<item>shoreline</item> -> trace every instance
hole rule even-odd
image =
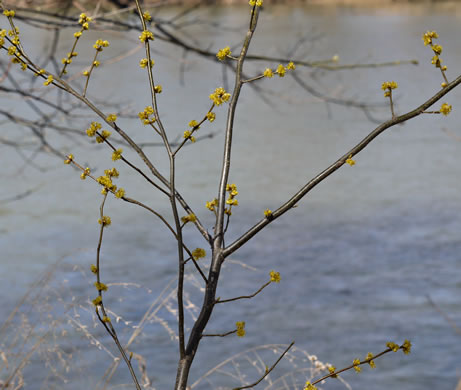
[[[320,6],[330,7],[333,6],[341,6],[371,8],[383,8],[403,6],[422,5],[442,7],[446,7],[461,6],[461,2],[456,0],[266,0],[265,5],[270,6],[279,5]],[[207,0],[203,1],[189,0],[168,0],[164,1],[154,0],[144,0],[144,6],[157,6],[161,5],[166,6],[190,6],[200,4],[200,6],[227,5],[240,5],[247,4],[249,0]],[[53,0],[7,0],[3,2],[7,8],[33,8],[37,9],[42,8],[59,7],[61,3],[65,3],[65,1]],[[105,6],[111,7],[116,6],[120,7],[130,5],[132,0],[104,0]],[[94,0],[85,0],[80,2],[83,7],[94,5]]]

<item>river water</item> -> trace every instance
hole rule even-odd
[[[389,354],[376,361],[377,369],[364,367],[360,376],[351,371],[343,375],[353,389],[455,389],[460,373],[460,338],[446,317],[461,325],[461,189],[459,158],[461,148],[459,123],[460,91],[455,90],[443,100],[454,106],[451,116],[427,115],[388,130],[355,158],[356,166],[345,166],[312,191],[298,206],[259,234],[226,262],[218,295],[223,298],[251,294],[267,281],[269,270],[281,271],[282,283],[271,285],[253,300],[218,305],[206,332],[219,334],[233,329],[235,321],[246,321],[247,337],[204,338],[192,370],[191,384],[222,361],[242,351],[264,345],[296,343],[296,349],[260,388],[302,388],[310,364],[302,350],[341,369],[370,352],[379,353],[388,341],[412,340],[412,354]],[[91,181],[81,182],[79,174],[53,157],[38,155],[32,164],[25,164],[13,148],[2,147],[1,200],[33,188],[34,194],[17,201],[0,203],[1,298],[0,318],[6,318],[26,291],[32,291],[16,315],[2,331],[1,349],[7,354],[9,366],[2,366],[1,381],[24,357],[26,351],[36,348],[22,370],[27,389],[101,389],[101,378],[118,354],[94,316],[89,300],[95,297],[89,265],[94,263],[98,231],[99,190]],[[312,88],[328,96],[375,104],[372,115],[381,122],[391,117],[380,88],[382,81],[398,81],[395,97],[397,114],[409,111],[436,93],[442,80],[439,72],[430,63],[431,51],[422,44],[421,34],[429,29],[438,31],[449,78],[454,80],[461,57],[459,41],[461,7],[443,8],[427,4],[377,10],[375,8],[265,6],[250,53],[316,61],[339,56],[341,64],[374,63],[415,59],[421,64],[334,71],[297,67],[296,74]],[[230,181],[237,184],[239,205],[233,213],[226,242],[230,243],[262,218],[263,209],[276,209],[310,179],[356,144],[376,126],[360,109],[325,102],[307,93],[288,75],[259,81],[260,90],[244,87],[237,113]],[[109,198],[105,211],[113,221],[103,240],[102,277],[110,286],[105,298],[123,343],[135,332],[144,313],[150,315],[129,349],[145,359],[152,388],[171,389],[176,369],[174,282],[176,267],[174,242],[158,220],[135,207]],[[209,107],[208,95],[223,82],[224,67],[156,40],[153,44],[156,82],[164,86],[158,103],[171,139],[183,132],[191,119],[198,119]],[[226,108],[219,107],[215,123],[203,125],[200,133],[216,135],[183,149],[178,158],[178,188],[211,232],[214,218],[203,204],[216,196]],[[149,104],[145,73],[136,65],[143,52],[96,69],[88,97],[134,114]],[[203,8],[183,18],[184,27],[176,34],[211,50],[239,44],[247,25],[248,7]],[[281,347],[269,347],[231,362],[193,388],[230,388],[258,378],[258,364],[273,364]],[[98,173],[113,166],[109,151],[76,138],[59,137],[50,130],[52,143]],[[138,33],[90,32],[88,40],[81,43],[75,73],[93,53],[90,42],[99,37],[112,41],[102,58],[115,58],[135,48]],[[168,215],[168,202],[137,176],[115,162],[121,173],[118,183],[131,196]],[[202,284],[191,268],[187,281],[187,328],[197,314]],[[32,53],[39,55],[49,47],[50,35],[23,26]],[[134,119],[123,118],[116,122],[138,141],[158,141]],[[21,128],[4,121],[1,128],[5,138],[33,139]],[[128,371],[121,364],[108,388],[130,388]],[[164,173],[167,169],[166,153],[159,147],[146,147],[146,152]],[[28,115],[28,109],[21,101],[4,94],[1,108]],[[87,113],[84,118],[62,119],[63,125],[84,130],[95,117]],[[185,227],[185,237],[190,248],[205,245],[193,228]],[[245,72],[254,76],[270,64],[264,61],[248,63]],[[329,379],[323,388],[346,388],[342,383]],[[135,153],[124,147],[126,156],[139,164]],[[66,53],[70,43],[63,40],[57,50]],[[157,16],[169,18],[177,10],[168,10]],[[50,277],[35,286],[39,274]]]

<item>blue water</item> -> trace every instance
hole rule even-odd
[[[446,98],[454,108],[450,117],[422,117],[385,133],[357,157],[355,167],[346,166],[325,181],[287,215],[272,224],[226,261],[218,293],[223,299],[252,293],[268,280],[269,270],[281,271],[282,283],[271,285],[253,300],[218,305],[206,331],[216,334],[233,329],[235,321],[246,321],[247,336],[203,340],[192,369],[191,384],[220,362],[251,347],[296,342],[296,350],[271,375],[271,381],[300,368],[292,382],[259,385],[265,388],[300,388],[308,376],[302,349],[339,368],[352,364],[353,359],[382,351],[387,341],[412,340],[413,350],[409,356],[393,352],[377,360],[375,371],[365,367],[360,375],[350,372],[343,375],[353,388],[455,389],[459,373],[459,347],[461,338],[440,311],[461,325],[460,297],[461,207],[458,157],[461,143],[445,132],[459,136],[457,109],[460,94],[456,90]],[[19,201],[0,204],[1,296],[0,318],[6,318],[29,287],[32,293],[0,336],[0,349],[8,353],[8,368],[1,366],[2,381],[34,345],[38,345],[22,371],[27,389],[102,389],[101,379],[118,352],[97,321],[90,303],[95,294],[90,266],[95,261],[98,227],[99,189],[54,158],[41,154],[34,162],[46,172],[23,164],[14,150],[2,147],[4,167],[0,200],[34,187],[34,194]],[[440,75],[429,65],[430,51],[421,44],[420,34],[427,29],[438,30],[449,71],[461,62],[456,35],[459,24],[454,10],[415,6],[395,10],[268,7],[262,15],[253,52],[288,55],[283,43],[293,37],[313,36],[299,51],[310,60],[340,55],[341,63],[372,62],[417,58],[422,65],[326,73],[297,68],[297,72],[320,91],[361,101],[382,102],[381,81],[395,79],[400,85],[396,96],[398,112],[410,110],[437,91]],[[306,182],[375,128],[359,110],[326,104],[304,93],[290,77],[261,82],[271,106],[260,102],[260,95],[249,89],[244,90],[236,124],[231,181],[238,184],[240,205],[233,214],[226,242],[231,242],[261,219],[264,208],[275,209]],[[174,282],[176,267],[174,240],[156,219],[137,208],[109,198],[105,211],[114,221],[103,239],[103,278],[110,286],[105,299],[122,340],[126,344],[146,310],[161,296],[140,334],[128,349],[145,358],[152,389],[172,388],[176,369]],[[185,58],[185,86],[180,85],[180,51],[156,41],[156,73],[165,90],[159,98],[164,120],[173,135],[182,133],[186,123],[208,108],[208,94],[221,83],[221,68],[192,55]],[[178,187],[211,232],[214,219],[203,203],[216,196],[225,108],[219,108],[216,123],[199,131],[217,131],[218,136],[184,149],[178,159]],[[133,104],[127,108],[135,114],[147,105],[148,92],[135,55],[98,73],[90,96],[112,104]],[[199,389],[238,386],[242,380],[255,381],[259,374],[250,363],[256,354],[225,365],[225,374],[216,373],[193,387]],[[121,166],[119,183],[131,195],[168,216],[168,203],[140,179]],[[101,170],[112,166],[108,152],[98,146],[77,145],[63,137],[54,139],[57,146],[73,152],[82,162]],[[198,16],[206,21],[212,17],[234,27],[244,26],[248,8],[222,8],[199,11]],[[187,281],[187,327],[191,326],[201,304],[201,282],[191,267]],[[196,37],[215,48],[238,42],[241,36],[236,32],[227,39],[224,32],[209,38],[215,28],[202,23],[192,29]],[[114,57],[132,48],[137,34],[115,35],[110,39]],[[121,363],[107,388],[132,388],[126,367]],[[119,121],[138,140],[151,140],[151,134],[130,118]],[[205,246],[199,235],[189,226],[184,232],[189,247]],[[149,147],[146,152],[165,170],[165,152]],[[257,356],[269,366],[278,355],[269,348]],[[5,136],[23,137],[23,129],[2,125]],[[94,118],[89,115],[70,124],[83,131]],[[390,115],[386,106],[373,111],[376,118],[387,119]],[[330,379],[323,388],[346,388],[343,384]],[[248,65],[248,74],[255,74],[265,63]],[[50,277],[37,287],[32,287],[41,273]],[[47,46],[45,35],[37,35],[37,41]],[[136,161],[136,156],[127,149],[125,154]],[[10,109],[20,112],[19,102]],[[206,72],[204,81],[195,75]]]

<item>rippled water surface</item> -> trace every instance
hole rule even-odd
[[[345,166],[313,190],[299,205],[254,238],[226,262],[218,295],[224,298],[250,294],[267,280],[270,269],[281,271],[282,280],[251,300],[218,306],[207,329],[209,333],[229,331],[239,319],[246,321],[246,338],[204,339],[192,369],[192,382],[229,356],[262,344],[286,344],[295,339],[296,346],[318,356],[323,361],[342,367],[372,351],[378,353],[389,340],[411,339],[414,346],[412,355],[394,354],[381,358],[373,372],[365,366],[362,374],[348,373],[343,376],[355,389],[455,389],[459,374],[461,339],[441,312],[461,325],[461,189],[459,159],[461,149],[459,120],[460,92],[455,90],[444,99],[454,107],[450,117],[426,116],[388,130],[355,158],[356,166]],[[95,388],[117,351],[96,322],[88,300],[94,295],[89,267],[94,262],[98,231],[99,191],[90,181],[82,182],[77,173],[54,158],[41,155],[29,166],[13,150],[2,146],[0,200],[33,187],[35,194],[15,202],[0,203],[1,298],[0,318],[6,318],[25,291],[50,267],[55,271],[41,296],[22,307],[17,325],[10,326],[2,344],[8,343],[17,327],[33,326],[56,351],[73,354],[69,372],[52,351],[34,355],[24,371],[27,389],[40,389],[50,367],[61,369],[66,380],[53,380],[49,387],[68,389]],[[384,80],[395,80],[400,84],[394,95],[398,114],[415,108],[439,89],[441,77],[430,63],[431,51],[421,43],[421,33],[430,28],[439,32],[450,79],[454,79],[461,63],[460,28],[461,6],[447,9],[418,5],[385,10],[341,8],[266,6],[250,53],[316,61],[339,55],[341,64],[366,63],[416,59],[421,65],[330,71],[298,67],[295,73],[313,89],[330,96],[378,105],[371,114],[379,122],[391,117],[379,87]],[[376,126],[360,109],[329,103],[305,92],[290,76],[260,81],[260,91],[245,87],[237,112],[230,182],[237,182],[239,205],[233,214],[226,243],[233,241],[261,219],[264,208],[276,209],[304,184],[352,147]],[[103,242],[103,276],[111,286],[106,296],[109,307],[120,317],[121,336],[125,343],[143,314],[176,276],[175,243],[158,220],[135,207],[110,199],[105,209],[113,222]],[[154,46],[156,82],[165,88],[159,99],[160,109],[171,138],[184,131],[187,123],[209,109],[208,93],[223,83],[223,67],[156,40]],[[203,207],[217,192],[226,108],[219,107],[216,122],[199,130],[204,134],[215,130],[216,136],[185,148],[178,157],[178,188],[211,232],[213,215]],[[145,358],[153,388],[173,388],[178,350],[171,338],[175,330],[172,288],[161,296],[165,303],[130,349]],[[119,104],[136,113],[149,103],[145,74],[137,65],[141,52],[96,71],[89,98]],[[202,47],[215,49],[239,43],[248,20],[247,7],[221,7],[200,10],[186,17],[187,21],[206,20],[229,26],[229,32],[206,22],[177,34]],[[122,166],[119,183],[129,194],[168,216],[168,202]],[[54,146],[70,150],[98,173],[112,164],[108,150],[59,138]],[[136,46],[137,32],[102,35],[112,42],[106,56],[117,57]],[[200,303],[200,281],[191,269],[188,285],[188,327]],[[119,124],[138,141],[152,140],[150,133],[135,120],[123,119]],[[23,27],[34,52],[48,48],[49,36]],[[145,150],[162,171],[167,172],[167,156],[161,148],[151,147]],[[90,42],[102,34],[94,32],[90,41],[83,42],[76,68],[92,55]],[[189,248],[206,245],[188,226],[184,231]],[[2,95],[2,105],[17,113],[28,108]],[[250,77],[269,65],[265,61],[249,63],[245,70]],[[110,383],[129,383],[130,378],[122,365]],[[0,129],[5,137],[15,137],[18,129],[5,122]],[[85,129],[94,116],[66,124]],[[125,155],[138,163],[135,154],[125,147]],[[226,378],[226,385],[235,387],[241,382]],[[323,388],[339,388],[335,381],[329,381]],[[60,321],[57,332],[47,332],[54,327],[53,319]],[[63,41],[59,50],[67,52],[69,43]],[[289,369],[280,367],[273,380]],[[91,345],[102,341],[103,351]],[[167,17],[174,11],[164,11],[158,16]],[[225,74],[231,86],[232,73]]]

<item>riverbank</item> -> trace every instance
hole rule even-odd
[[[269,0],[265,0],[266,5],[275,4],[290,4],[328,6],[340,5],[344,6],[365,7],[378,7],[401,6],[416,4],[420,4],[433,5],[439,7],[461,7],[461,2],[458,0]],[[11,0],[3,2],[7,8],[48,8],[63,7],[67,4],[72,4],[76,7],[76,2],[71,2],[67,0]],[[145,6],[157,6],[200,5],[231,4],[244,4],[248,2],[247,0],[207,0],[203,1],[189,0],[168,0],[164,1],[152,0],[144,0]],[[123,7],[133,5],[133,0],[105,0],[101,2],[101,6],[110,6]],[[78,2],[77,8],[86,7],[93,8],[95,3],[94,0],[82,0]]]

